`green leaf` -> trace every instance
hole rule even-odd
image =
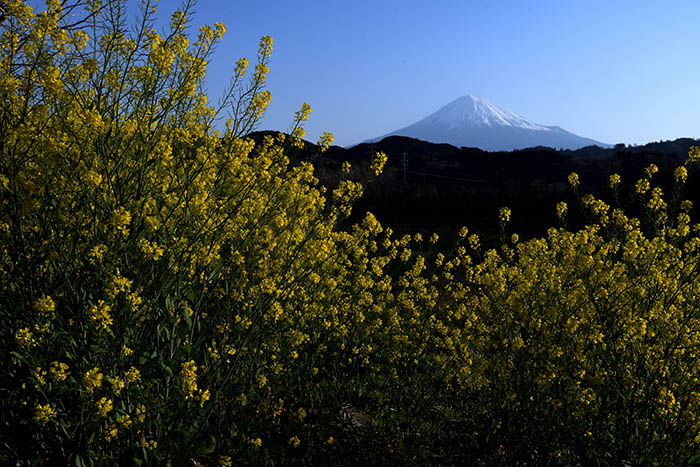
[[[167,376],[172,377],[174,376],[173,370],[171,368],[167,363],[160,359],[159,364],[161,369]]]
[[[203,456],[210,454],[214,452],[216,448],[216,441],[214,437],[210,437],[208,441],[201,441],[197,443],[194,447],[192,451],[192,457],[196,457]]]
[[[15,351],[11,351],[10,354],[21,361],[25,363],[26,363],[26,360],[24,356]]]

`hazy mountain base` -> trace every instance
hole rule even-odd
[[[430,142],[444,142],[454,145],[461,145],[468,141],[470,145],[490,151],[506,150],[516,150],[523,147],[543,145],[559,148],[577,148],[597,144],[603,144],[589,138],[581,137],[556,126],[548,127],[547,131],[519,128],[497,126],[480,128],[435,128],[416,124],[381,138],[365,142],[370,143],[393,136],[406,137],[400,135],[411,135],[415,138]]]

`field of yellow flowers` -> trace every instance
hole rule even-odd
[[[590,223],[577,232],[551,227],[546,237],[525,241],[506,234],[510,210],[501,209],[502,246],[486,251],[465,227],[455,248],[445,249],[436,236],[395,236],[370,214],[350,229],[338,229],[364,188],[347,177],[329,191],[319,185],[310,162],[290,163],[285,151],[299,144],[311,109],[306,105],[296,114],[291,136],[268,137],[258,146],[246,137],[271,100],[265,85],[273,40],[263,36],[254,70],[239,59],[221,106],[212,106],[201,89],[209,57],[226,30],[223,24],[201,27],[191,38],[190,1],[171,17],[170,33],[163,37],[153,28],[157,7],[144,0],[141,22],[127,24],[123,0],[86,0],[83,21],[69,24],[65,1],[50,0],[39,14],[23,0],[9,0],[0,38],[0,365],[0,461],[22,464],[285,465],[377,463],[408,464],[555,465],[684,465],[698,462],[700,447],[700,227],[690,220],[691,203],[682,199],[682,189],[700,157],[696,148],[676,171],[674,188],[667,195],[653,185],[654,165],[634,184],[643,215],[636,218],[589,195],[579,194]],[[371,170],[379,175],[387,157],[378,153]],[[213,130],[216,118],[229,114],[224,131]],[[562,202],[556,209],[564,226],[568,208]],[[627,182],[612,175],[611,192]],[[580,189],[577,174],[568,177],[572,190]],[[319,144],[328,148],[333,136],[325,134]]]

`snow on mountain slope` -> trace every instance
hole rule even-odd
[[[418,123],[442,123],[451,128],[455,128],[464,125],[476,126],[483,125],[489,126],[494,125],[510,126],[535,130],[550,131],[549,128],[532,122],[521,116],[500,107],[481,97],[468,95],[452,102]]]
[[[468,95],[459,98],[443,107],[434,113],[414,124],[370,141],[378,141],[387,136],[398,135],[412,137],[435,143],[446,143],[458,146],[478,147],[482,149],[494,151],[520,149],[536,146],[547,146],[555,148],[576,149],[590,145],[609,146],[591,139],[581,137],[555,126],[543,126],[494,104],[482,97]]]

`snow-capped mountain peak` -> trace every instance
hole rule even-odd
[[[385,137],[394,135],[411,137],[435,143],[445,143],[457,146],[477,147],[490,151],[506,151],[537,146],[546,146],[554,148],[575,149],[590,145],[609,146],[591,139],[578,136],[557,126],[547,126],[539,124],[508,110],[504,109],[482,97],[466,95],[449,103],[425,118],[411,125],[366,142],[378,141]]]
[[[479,96],[474,96],[470,94],[459,98],[443,107],[420,122],[431,123],[438,123],[446,125],[450,128],[456,128],[464,126],[488,126],[497,125],[534,130],[551,131],[548,127],[535,123],[513,112],[504,109]]]

